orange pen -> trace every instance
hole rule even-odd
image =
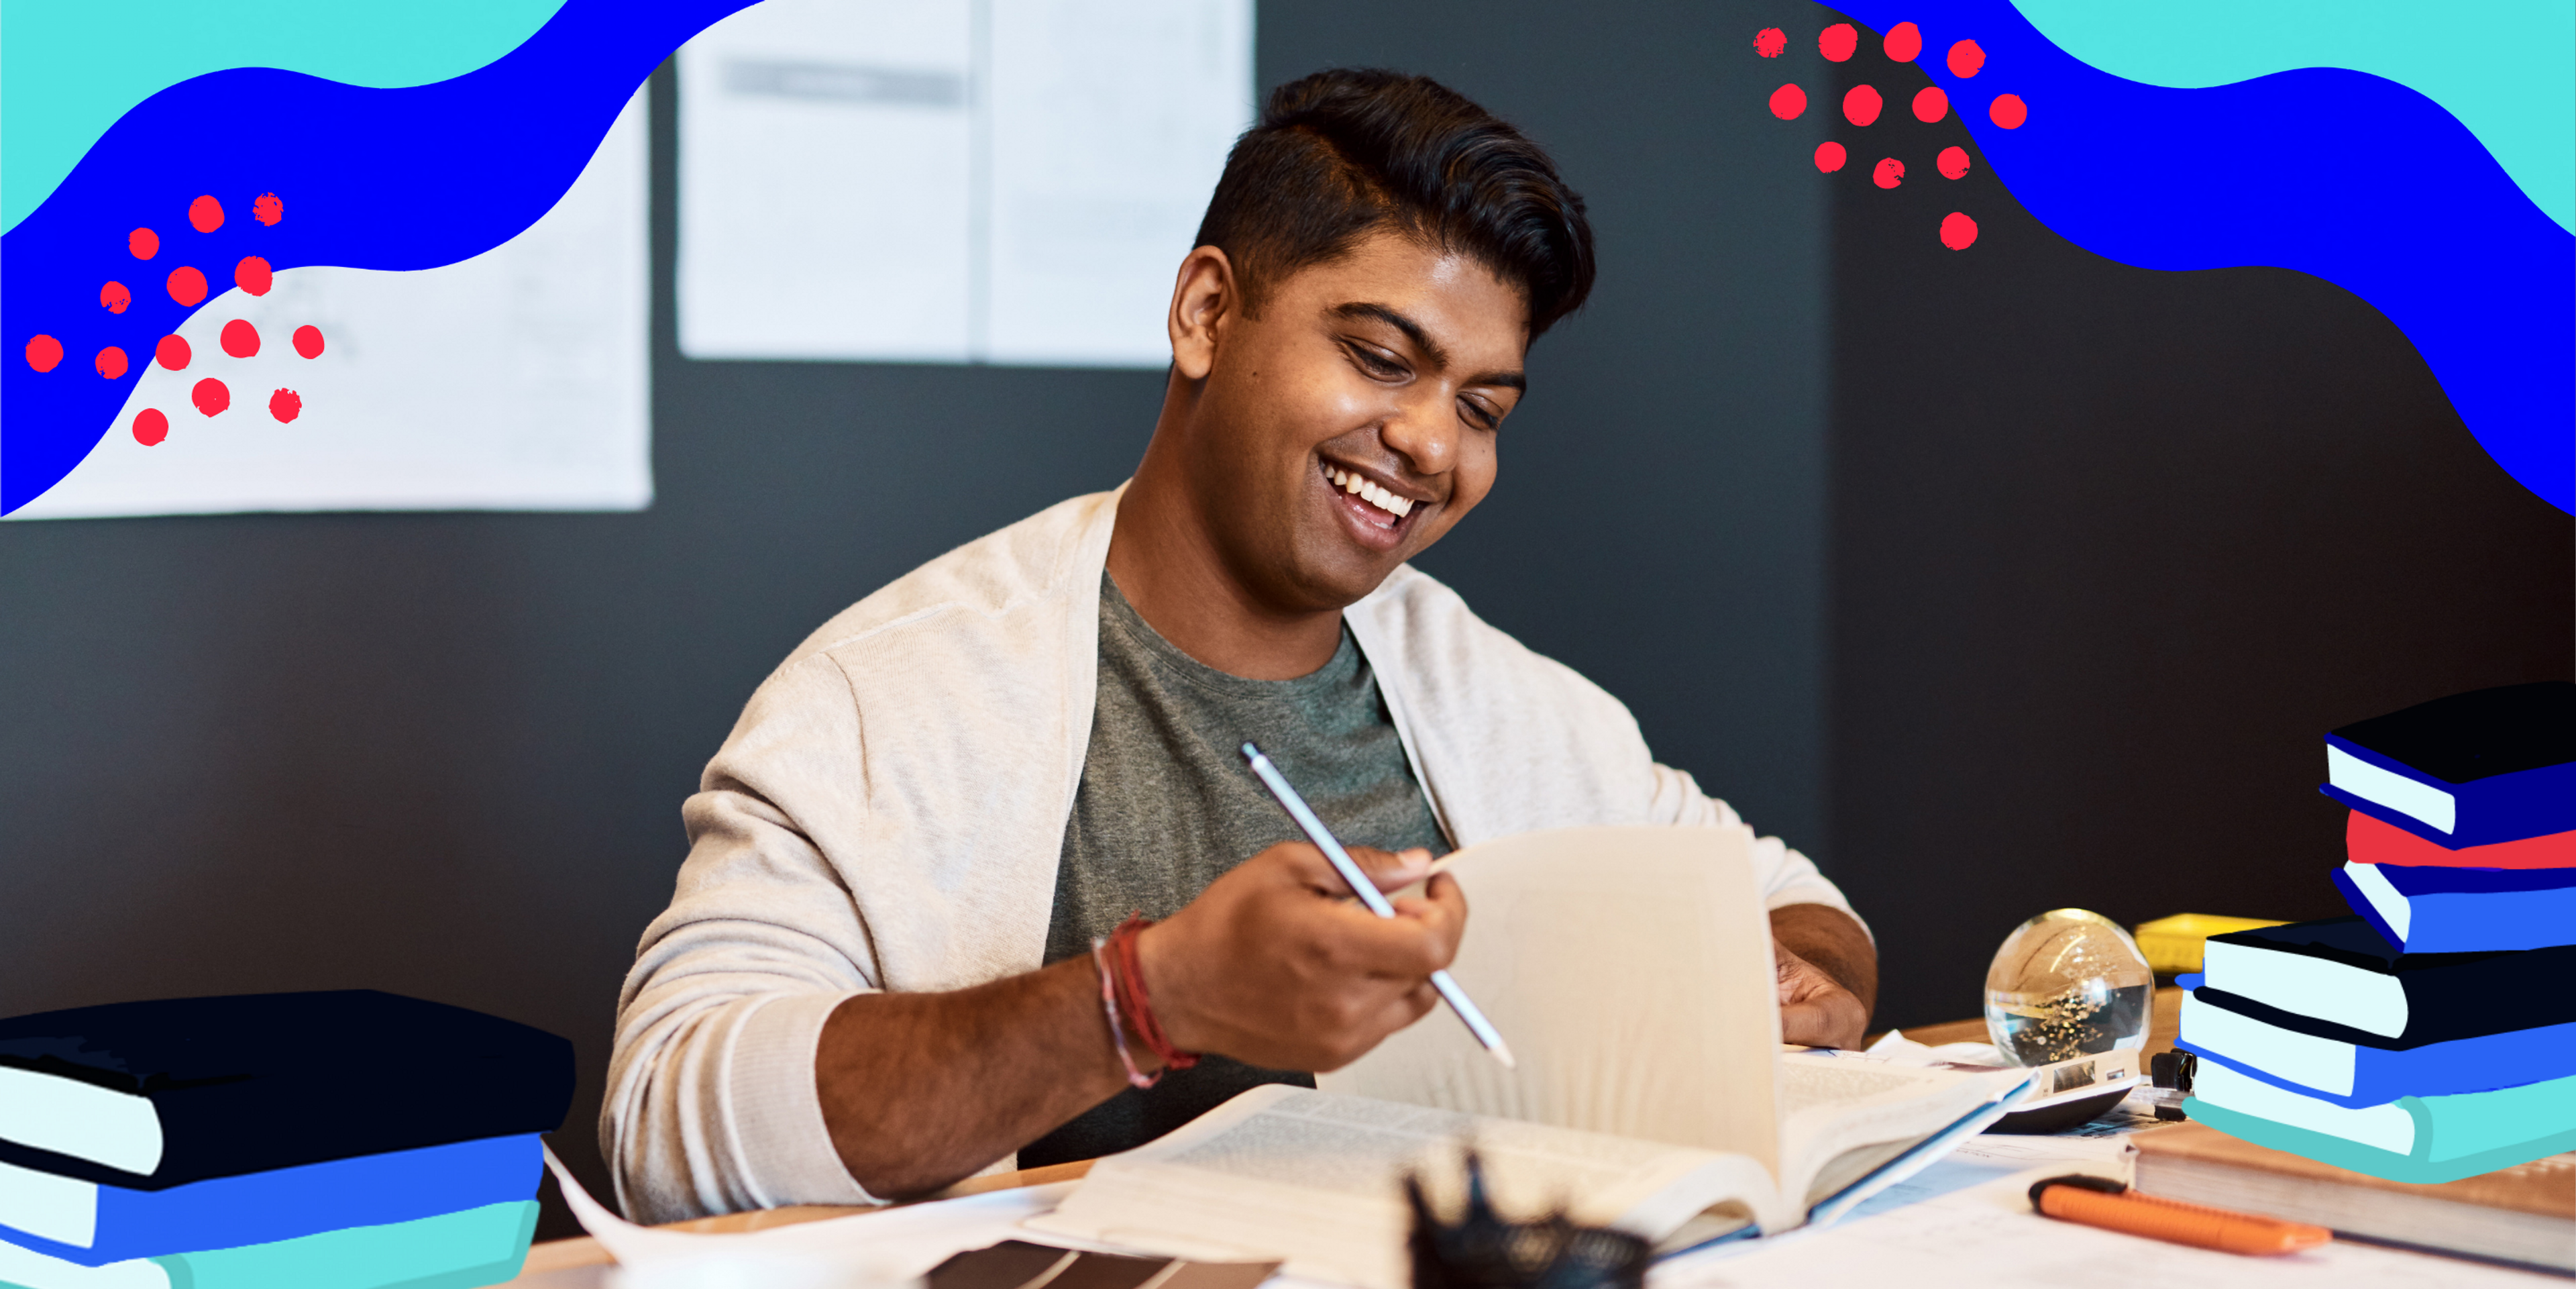
[[[2277,1255],[2311,1248],[2332,1241],[2330,1229],[2141,1194],[2118,1182],[2092,1176],[2070,1175],[2042,1180],[2029,1190],[2034,1208],[2045,1216],[2196,1247],[2246,1255]]]

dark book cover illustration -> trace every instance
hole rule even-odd
[[[2349,995],[2367,990],[2395,994],[2397,1006],[2372,1009],[2402,1015],[2403,1024],[2393,1033],[2365,1029],[2377,1041],[2409,1046],[2576,1021],[2576,990],[2545,987],[2545,982],[2576,980],[2576,945],[2524,951],[2403,953],[2365,918],[2350,916],[2230,932],[2213,938],[2207,976],[2212,986],[2242,998],[2257,984],[2270,984],[2252,997],[2292,1015],[2313,1016],[2349,1010]],[[2228,951],[2237,948],[2334,964],[2356,974],[2310,970],[2262,972],[2278,980],[2246,980],[2247,988],[2233,988],[2230,970],[2240,962],[2261,965],[2261,959],[2240,959]]]
[[[2436,699],[2381,716],[2354,722],[2331,731],[2327,738],[2411,768],[2435,780],[2456,785],[2533,770],[2576,763],[2576,681],[2546,681],[2477,690]]]
[[[2413,953],[2437,953],[2543,949],[2576,942],[2576,869],[2505,870],[2443,867],[2405,867],[2348,863],[2331,877],[2355,914],[2367,919],[2391,944]]]
[[[2348,806],[2450,849],[2507,843],[2576,829],[2576,682],[2546,681],[2459,693],[2340,727],[2327,734],[2329,780],[2320,791]]]
[[[0,1020],[0,1069],[65,1080],[146,1100],[158,1127],[158,1152],[118,1152],[123,1168],[78,1153],[88,1124],[59,1117],[44,1126],[53,1150],[0,1133],[0,1163],[106,1185],[152,1190],[208,1179],[480,1138],[550,1131],[560,1126],[574,1089],[574,1054],[568,1040],[531,1027],[466,1009],[370,990],[153,1000],[56,1011]],[[142,1107],[107,1101],[128,1141]]]

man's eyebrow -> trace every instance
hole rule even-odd
[[[1380,321],[1399,330],[1437,366],[1446,368],[1450,356],[1414,319],[1391,307],[1371,302],[1351,302],[1334,307],[1330,312],[1337,317],[1354,320],[1365,319]],[[1520,372],[1497,372],[1481,374],[1469,380],[1467,384],[1500,386],[1526,392],[1526,379]]]
[[[1437,366],[1445,368],[1449,360],[1446,350],[1429,336],[1419,323],[1397,310],[1381,304],[1362,302],[1352,302],[1337,306],[1331,311],[1334,316],[1349,320],[1372,319],[1394,327],[1403,333]]]

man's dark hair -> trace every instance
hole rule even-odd
[[[1304,268],[1339,257],[1370,233],[1384,228],[1473,257],[1520,290],[1527,304],[1532,340],[1584,303],[1595,274],[1592,240],[1581,197],[1562,180],[1545,150],[1468,99],[1426,77],[1369,69],[1334,69],[1310,75],[1273,90],[1256,125],[1236,141],[1197,235],[1197,245],[1216,245],[1231,259],[1248,313],[1259,309],[1267,287]]]

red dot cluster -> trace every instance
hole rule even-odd
[[[1866,128],[1878,121],[1886,106],[1882,93],[1867,83],[1853,86],[1842,98],[1842,115],[1852,126]],[[1880,37],[1881,52],[1894,63],[1913,63],[1923,54],[1924,37],[1915,22],[1900,22]],[[1817,51],[1826,61],[1849,62],[1859,51],[1861,32],[1847,21],[1824,27],[1817,36]],[[1984,68],[1987,54],[1975,40],[1961,39],[1948,46],[1944,63],[1953,78],[1974,79]],[[1949,118],[1952,106],[1947,90],[1931,85],[1914,94],[1909,107],[1916,120],[1931,125]],[[2018,129],[2028,120],[2028,106],[2018,95],[2007,93],[1994,96],[1985,107],[1988,119],[2000,129]],[[1967,214],[1953,211],[1940,223],[1939,240],[1953,250],[1965,249],[1977,240],[1977,224]],[[1767,106],[1781,120],[1797,119],[1806,109],[1809,97],[1802,87],[1791,81],[1772,91]],[[1954,146],[1943,149],[1934,160],[1940,176],[1955,181],[1968,174],[1972,162],[1964,149]],[[1882,190],[1902,185],[1907,167],[1896,157],[1884,157],[1871,168],[1872,182]],[[1842,143],[1827,141],[1816,148],[1813,162],[1821,173],[1842,171],[1850,157]],[[1779,58],[1789,46],[1785,30],[1767,27],[1755,36],[1755,52],[1765,59]]]
[[[206,274],[194,265],[180,264],[163,276],[162,287],[179,306],[193,309],[206,299],[212,290]],[[274,285],[274,268],[264,257],[243,256],[232,268],[233,285],[252,296],[265,296]],[[21,349],[31,370],[42,375],[56,369],[66,356],[62,342],[52,334],[30,336]],[[219,343],[228,356],[246,359],[259,353],[261,342],[256,328],[245,319],[233,319],[222,328]],[[221,200],[206,193],[191,201],[184,212],[188,226],[200,234],[215,233],[228,218]],[[191,402],[202,415],[215,416],[231,406],[230,390],[219,378],[200,379],[191,390]],[[174,332],[156,341],[150,360],[171,371],[185,370],[195,358],[190,345]],[[150,447],[166,440],[169,422],[160,410],[146,407],[135,416],[131,429],[137,442]],[[162,236],[151,226],[138,226],[125,235],[125,250],[135,261],[149,261],[161,254]],[[130,360],[123,347],[111,345],[98,350],[91,364],[103,379],[119,380],[129,372]],[[112,278],[99,287],[98,304],[110,314],[124,314],[133,302],[133,288]],[[268,400],[269,413],[280,422],[292,422],[302,413],[301,397],[293,390],[279,389]],[[298,327],[291,337],[294,350],[305,359],[317,358],[325,349],[321,331],[312,325]],[[283,203],[270,191],[252,201],[251,215],[261,226],[272,227],[283,220]]]

